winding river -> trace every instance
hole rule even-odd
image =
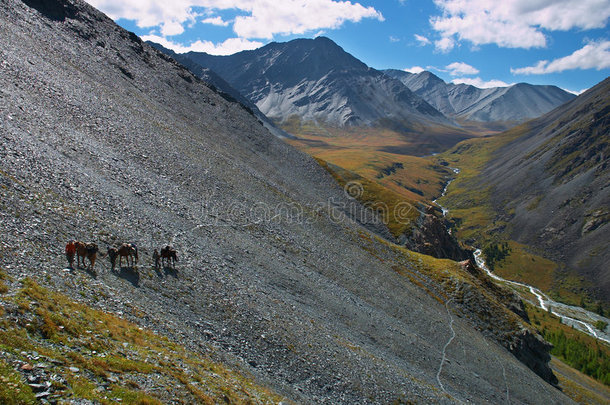
[[[482,255],[481,249],[475,249],[474,254],[475,260],[478,266],[486,272],[490,277],[498,282],[508,284],[525,299],[538,307],[559,317],[563,323],[581,331],[602,341],[610,344],[610,335],[607,326],[605,331],[600,331],[593,326],[598,321],[602,321],[610,324],[610,319],[580,307],[572,306],[557,302],[551,299],[537,288],[527,284],[505,279],[495,274],[488,268]],[[443,213],[445,217],[449,211],[435,200],[433,202],[439,206]],[[450,179],[446,185],[440,197],[444,197],[449,186],[454,179]],[[533,302],[522,295],[528,292],[537,299]],[[456,168],[450,168],[455,174],[459,174],[460,170]]]

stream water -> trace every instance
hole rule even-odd
[[[557,302],[551,299],[537,288],[524,283],[507,280],[493,273],[487,266],[480,249],[476,249],[474,253],[475,260],[478,266],[486,272],[492,279],[510,286],[529,302],[561,318],[562,323],[570,326],[598,339],[610,344],[610,334],[607,332],[608,326],[604,332],[597,329],[593,325],[598,321],[602,321],[610,324],[610,319],[607,318],[578,306],[572,306]],[[441,209],[445,217],[449,211],[435,200],[433,202],[437,204]],[[445,196],[449,186],[454,179],[447,183],[440,197]],[[522,295],[528,292],[537,298],[533,301]],[[455,168],[450,168],[455,174],[459,174],[459,169]]]

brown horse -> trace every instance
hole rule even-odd
[[[129,260],[131,257],[131,266],[133,267],[134,263],[138,263],[138,255],[137,248],[135,244],[124,243],[117,249],[117,253],[119,257],[119,266],[121,266],[122,258],[125,257],[129,267]]]
[[[163,264],[164,263],[166,259],[169,266],[170,261],[173,267],[176,261],[178,263],[178,259],[177,255],[176,250],[171,247],[171,246],[167,245],[167,246],[161,249],[160,254],[161,259]]]
[[[77,259],[77,266],[80,266],[80,262],[82,257],[82,264],[85,268],[85,258],[89,259],[90,263],[89,270],[93,270],[99,249],[95,243],[86,243],[79,241],[75,242],[76,247]]]

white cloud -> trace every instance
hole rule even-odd
[[[461,62],[455,62],[446,66],[447,70],[451,76],[466,75],[474,75],[479,73],[479,70],[468,64]]]
[[[589,89],[589,88],[582,89],[578,91],[571,90],[569,89],[563,88],[561,89],[567,92],[571,93],[575,95],[579,95],[583,93]]]
[[[512,74],[543,74],[561,72],[566,70],[585,69],[595,69],[599,70],[607,68],[610,68],[610,41],[600,41],[598,42],[592,42],[586,45],[582,48],[574,52],[570,55],[551,61],[543,60],[532,66],[514,69],[510,69]]]
[[[390,36],[389,38],[390,42],[395,43],[395,42],[399,42],[400,40],[399,38],[394,36]]]
[[[442,52],[447,52],[454,48],[456,43],[455,42],[452,38],[448,37],[444,37],[439,40],[435,41],[435,45],[436,49]]]
[[[403,69],[405,72],[417,74],[422,72],[426,70],[425,69],[419,66],[414,66],[412,67]]]
[[[431,17],[430,22],[433,28],[440,33],[441,39],[436,42],[437,49],[444,52],[452,49],[452,41],[466,40],[474,45],[495,44],[501,47],[516,48],[546,47],[546,38],[542,30],[594,29],[604,27],[610,15],[610,0],[504,0],[500,1],[478,0],[433,0],[443,15]]]
[[[415,39],[418,41],[421,46],[423,46],[431,44],[431,41],[426,37],[421,35],[415,34],[414,35]]]
[[[229,21],[225,21],[219,16],[215,16],[217,17],[210,17],[203,20],[200,22],[207,24],[211,24],[217,26],[225,26],[225,27],[229,25]]]
[[[372,7],[366,7],[350,1],[316,0],[176,0],[170,2],[164,0],[89,0],[90,3],[104,12],[114,19],[122,18],[135,21],[138,27],[143,28],[161,27],[164,36],[174,35],[178,32],[177,25],[183,26],[194,19],[199,15],[194,11],[195,6],[203,8],[208,12],[224,10],[237,10],[246,14],[237,16],[233,22],[233,30],[240,38],[261,38],[270,39],[279,34],[303,34],[309,31],[337,28],[347,21],[358,22],[365,18],[373,18],[383,22],[383,15]]]
[[[185,53],[190,51],[199,52],[205,52],[214,55],[228,55],[245,50],[255,49],[263,46],[263,43],[256,41],[251,41],[241,38],[230,38],[221,43],[215,44],[210,41],[204,41],[198,40],[188,45],[183,45],[169,40],[163,37],[156,35],[141,36],[144,41],[150,41],[158,43],[161,45],[178,53]]]
[[[271,39],[274,35],[303,34],[308,31],[326,28],[331,29],[337,28],[347,21],[358,22],[365,18],[374,18],[383,22],[383,15],[372,7],[365,7],[359,4],[348,1],[314,0],[285,0],[281,1],[269,0],[263,0],[249,1],[244,0],[236,2],[244,4],[243,9],[251,12],[249,16],[239,16],[235,18],[234,30],[238,36],[248,38],[260,38]]]
[[[452,84],[465,84],[474,86],[480,88],[504,87],[507,87],[513,85],[507,83],[500,80],[494,80],[484,81],[479,77],[474,78],[457,78],[452,80]]]
[[[163,36],[172,36],[181,34],[185,31],[182,24],[175,21],[169,21],[161,24],[161,32]]]

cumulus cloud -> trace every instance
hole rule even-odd
[[[417,74],[422,72],[426,70],[425,69],[419,66],[414,66],[412,67],[403,69],[405,72]]]
[[[399,38],[394,36],[390,36],[389,39],[390,42],[395,43],[400,41],[400,39]]]
[[[122,18],[135,21],[138,27],[143,28],[161,27],[162,34],[167,37],[179,33],[178,25],[182,26],[195,20],[199,16],[195,9],[201,8],[208,12],[227,10],[237,10],[243,14],[236,17],[233,22],[233,29],[238,37],[250,39],[255,38],[270,39],[279,34],[302,34],[309,31],[337,28],[347,21],[358,22],[365,18],[373,18],[383,22],[383,15],[372,7],[365,7],[360,4],[349,1],[317,0],[176,0],[170,2],[164,0],[88,0],[91,4],[108,14],[113,19]]]
[[[487,81],[482,80],[479,76],[475,78],[457,78],[452,80],[452,84],[465,84],[474,86],[480,88],[504,87],[507,87],[512,85],[500,80],[496,80],[494,79]]]
[[[448,37],[444,37],[439,40],[435,41],[435,45],[436,49],[442,52],[447,52],[454,48],[456,44],[454,40],[452,38]]]
[[[210,41],[204,41],[198,40],[188,45],[183,45],[169,40],[164,37],[156,35],[141,36],[144,41],[150,41],[158,43],[161,45],[178,53],[185,53],[190,51],[199,52],[205,52],[214,55],[230,55],[243,50],[249,50],[258,48],[264,45],[263,43],[256,41],[251,41],[241,38],[230,38],[221,43],[215,44]]]
[[[201,22],[206,24],[210,24],[218,26],[228,26],[230,22],[224,20],[219,16],[215,17],[210,17],[202,20]]]
[[[383,15],[372,7],[365,7],[359,4],[348,1],[314,0],[284,0],[279,2],[274,0],[260,0],[250,1],[243,0],[234,2],[244,4],[237,7],[250,12],[250,15],[236,17],[233,28],[238,36],[248,38],[260,38],[271,39],[275,35],[302,34],[309,31],[326,28],[331,29],[337,28],[347,21],[358,22],[365,18],[374,18],[380,21],[384,20]]]
[[[162,35],[167,36],[173,36],[178,35],[183,33],[184,31],[183,25],[177,22],[173,21],[169,21],[161,24],[161,31]]]
[[[468,64],[461,62],[455,62],[446,66],[447,70],[451,76],[468,75],[474,75],[479,73],[479,70]]]
[[[415,34],[414,36],[417,42],[418,40],[419,44],[423,46],[431,44],[431,41],[426,37],[421,35]]]
[[[532,66],[515,69],[511,68],[511,73],[516,74],[523,74],[527,75],[534,74],[543,74],[561,72],[566,70],[585,69],[595,69],[599,70],[603,69],[610,68],[610,41],[591,42],[570,55],[552,61],[542,60]]]
[[[466,40],[474,45],[495,44],[501,47],[516,48],[546,47],[546,38],[542,30],[594,29],[604,27],[610,15],[610,0],[505,0],[499,1],[477,0],[433,0],[443,14],[439,16],[433,16],[430,20],[432,27],[441,34],[441,39],[435,42],[437,49],[444,52],[452,49],[456,41]]]

